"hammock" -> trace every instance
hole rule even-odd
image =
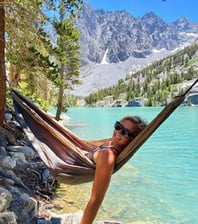
[[[64,127],[39,108],[27,98],[14,90],[12,90],[12,94],[14,106],[18,121],[32,143],[35,149],[38,153],[41,159],[49,169],[52,174],[58,181],[69,184],[77,184],[89,182],[93,180],[95,169],[95,164],[85,155],[85,150],[88,151],[94,147],[98,146],[107,141],[107,139],[104,139],[92,141],[86,141],[80,138],[68,129]],[[117,158],[113,173],[119,170],[134,154],[152,134],[169,116],[184,100],[185,96],[198,81],[198,78],[183,95],[175,97],[146,127],[119,155]]]

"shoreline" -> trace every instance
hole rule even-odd
[[[5,121],[4,128],[0,127],[0,169],[0,223],[5,224],[9,223],[16,224],[35,224],[40,223],[45,224],[50,224],[57,223],[57,220],[63,220],[58,223],[64,222],[65,223],[72,223],[68,220],[73,220],[78,223],[82,215],[82,211],[77,212],[74,214],[69,213],[60,215],[53,213],[52,210],[54,206],[53,201],[58,184],[45,165],[40,159],[37,153],[28,138],[25,134],[17,121],[16,121],[14,111],[8,110],[5,114]]]
[[[78,211],[58,214],[52,211],[56,209],[58,205],[53,204],[56,196],[56,191],[58,188],[58,182],[53,177],[45,165],[40,158],[27,136],[18,123],[15,118],[15,113],[11,110],[7,110],[5,114],[5,122],[4,127],[0,127],[0,183],[0,224],[55,224],[59,223],[70,224],[75,224],[79,223],[83,213],[83,211],[79,209],[76,210]],[[114,224],[123,224],[115,221],[101,221],[96,223],[101,224],[105,223]],[[72,207],[72,202],[68,202]]]
[[[56,203],[56,195],[60,188],[57,182],[50,173],[48,169],[40,159],[39,155],[35,150],[27,136],[18,123],[15,118],[15,113],[12,111],[7,111],[5,115],[5,123],[4,128],[0,128],[0,161],[1,159],[0,168],[1,168],[0,175],[0,224],[57,224],[65,223],[66,224],[78,224],[82,216],[83,212],[80,208],[81,206],[74,207],[74,202],[69,200],[66,203],[72,208],[71,210],[58,212],[59,208],[61,211],[61,204]],[[116,221],[96,221],[95,224],[123,224],[122,222]],[[156,224],[156,222],[140,221],[132,221],[127,224]],[[75,194],[76,190],[75,189],[68,192],[62,194]],[[70,186],[77,189],[78,187]],[[86,192],[89,194],[90,189]]]

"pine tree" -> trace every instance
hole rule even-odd
[[[79,83],[78,77],[79,75],[80,62],[79,53],[80,55],[78,42],[80,38],[80,33],[75,25],[73,20],[74,16],[74,12],[68,15],[67,7],[68,5],[67,1],[61,0],[56,2],[57,4],[53,6],[56,11],[52,23],[55,30],[56,40],[56,49],[55,60],[59,67],[59,77],[62,81],[59,86],[58,97],[56,116],[55,115],[56,120],[60,120],[60,116],[63,108],[63,103],[64,91],[67,89],[72,89],[72,86]]]

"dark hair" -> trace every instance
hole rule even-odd
[[[142,119],[141,117],[137,116],[127,116],[123,118],[119,121],[121,121],[128,120],[136,124],[137,128],[137,134],[136,132],[137,136],[147,125],[147,122]]]

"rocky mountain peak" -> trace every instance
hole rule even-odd
[[[150,12],[146,13],[142,18],[141,17],[142,21],[150,21],[161,20],[163,19],[161,19],[152,12]]]
[[[79,17],[76,21],[77,26],[81,34],[80,47],[81,45],[81,80],[86,84],[76,87],[73,93],[77,92],[78,95],[86,95],[99,89],[111,86],[116,83],[119,79],[123,79],[130,73],[142,68],[155,60],[158,60],[173,53],[177,50],[192,43],[198,36],[198,23],[194,23],[185,18],[181,18],[170,24],[168,24],[152,12],[146,13],[143,17],[139,18],[134,17],[124,10],[114,12],[101,10],[95,10],[87,3],[85,3],[84,7],[79,13]]]
[[[184,17],[180,17],[179,19],[175,21],[172,25],[173,25],[173,29],[175,29],[179,32],[192,33],[198,33],[198,23],[191,22],[191,21]]]
[[[135,18],[124,10],[115,12],[106,12],[103,10],[95,10],[87,3],[85,3],[83,9],[79,14],[79,18],[76,22],[81,34],[81,41],[80,43],[82,47],[81,53],[82,65],[90,63],[100,63],[105,55],[107,63],[116,63],[124,61],[131,57],[145,57],[152,53],[152,49],[159,49],[173,50],[179,46],[183,42],[180,35],[180,32],[189,32],[190,30],[198,35],[198,25],[191,22],[185,18],[181,18],[169,25],[159,17],[152,12],[148,12],[141,18]]]

